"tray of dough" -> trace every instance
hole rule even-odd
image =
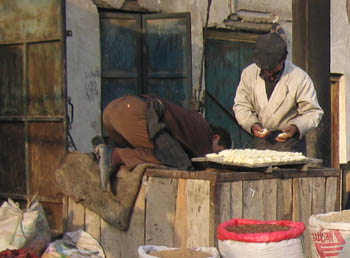
[[[262,168],[279,166],[294,165],[304,165],[312,162],[315,163],[322,163],[322,160],[311,158],[306,157],[300,152],[291,152],[281,151],[267,150],[245,149],[229,149],[216,153],[210,153],[203,157],[192,158],[192,162],[209,162],[216,163],[222,165],[235,167],[256,168]]]

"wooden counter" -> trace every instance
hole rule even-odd
[[[142,245],[164,245],[170,247],[188,247],[217,246],[216,231],[218,224],[236,217],[263,220],[284,220],[303,221],[306,226],[310,215],[340,210],[340,188],[341,170],[328,168],[309,169],[305,171],[300,171],[296,169],[275,169],[270,173],[236,171],[212,168],[201,171],[186,171],[162,169],[148,169],[143,178],[143,182],[135,206],[129,229],[127,232],[120,231],[105,222],[92,212],[68,198],[66,202],[67,220],[66,232],[82,228],[93,235],[102,245],[108,258],[138,258],[137,248]],[[304,232],[306,255],[308,254],[309,244],[308,233]]]

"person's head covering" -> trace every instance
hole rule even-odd
[[[285,41],[281,37],[278,33],[273,32],[271,33],[265,34],[259,37],[256,42],[256,47],[254,51],[254,60],[257,65],[262,69],[267,70],[271,70],[276,67],[287,54],[287,45]]]

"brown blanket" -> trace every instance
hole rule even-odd
[[[138,165],[131,171],[122,166],[111,181],[115,183],[105,192],[102,190],[99,177],[99,169],[98,164],[91,154],[76,152],[71,152],[65,156],[60,166],[56,171],[56,181],[62,192],[81,204],[85,207],[93,211],[106,221],[120,230],[127,231],[131,215],[133,210],[134,204],[138,194],[143,175],[146,169],[152,167],[163,167],[159,165],[146,163]]]

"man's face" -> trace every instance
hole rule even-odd
[[[268,77],[271,81],[275,80],[280,71],[283,69],[284,61],[285,63],[285,57],[276,67],[270,70],[262,69],[262,73],[264,77],[265,76]]]
[[[221,151],[226,149],[225,146],[221,145],[219,145],[220,136],[218,135],[214,135],[212,140],[212,144],[213,150],[216,154],[217,153]]]

